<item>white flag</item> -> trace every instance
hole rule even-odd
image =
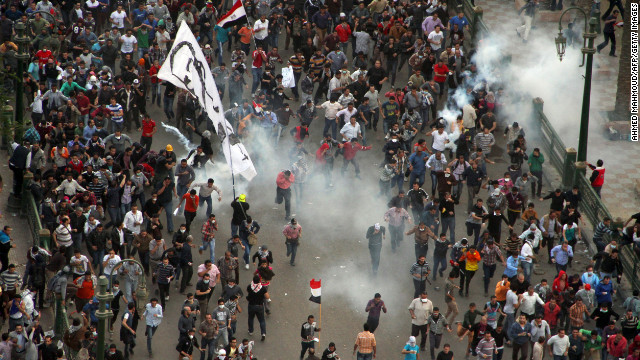
[[[196,97],[211,121],[221,141],[225,157],[232,171],[241,175],[249,181],[257,175],[255,168],[246,149],[235,134],[232,125],[224,118],[224,111],[213,76],[202,51],[188,26],[184,22],[179,29],[174,44],[166,58],[159,72],[158,77],[188,91]]]
[[[289,67],[283,67],[281,71],[283,77],[282,82],[283,87],[291,88],[295,87],[295,83],[294,72],[292,66],[287,66]]]

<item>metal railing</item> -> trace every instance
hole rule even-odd
[[[577,185],[582,197],[579,210],[588,220],[594,229],[605,217],[611,218],[613,222],[612,227],[622,227],[622,220],[614,219],[606,206],[591,186],[590,182],[586,176],[586,165],[582,163],[576,163],[576,149],[567,149],[559,136],[543,112],[543,100],[536,97],[533,101],[532,119],[538,126],[537,141],[545,156],[562,177],[563,187],[567,190]],[[633,250],[632,246],[623,246],[620,252],[623,267],[626,278],[634,289],[640,289],[640,259]],[[605,234],[604,239],[606,243],[612,240],[610,236]]]

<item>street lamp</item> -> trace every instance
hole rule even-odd
[[[585,55],[586,57],[586,69],[582,108],[581,114],[580,131],[578,144],[577,161],[582,162],[586,161],[588,136],[589,119],[590,97],[592,76],[593,56],[596,51],[594,44],[595,38],[597,37],[596,26],[598,23],[598,19],[594,17],[589,18],[587,14],[583,9],[574,6],[566,9],[562,14],[559,20],[559,33],[555,40],[558,56],[561,62],[565,54],[567,40],[562,33],[562,18],[568,11],[577,10],[583,14],[585,19],[585,29],[583,35],[584,41],[581,51],[583,55],[583,61],[580,67],[585,66]]]
[[[132,259],[123,259],[113,267],[108,279],[103,274],[98,280],[100,292],[96,296],[99,301],[99,310],[95,313],[99,320],[98,327],[97,360],[104,360],[105,350],[105,339],[107,331],[107,319],[112,318],[112,310],[106,308],[106,303],[110,304],[114,297],[112,290],[112,280],[114,271],[123,263],[128,262],[137,264],[141,271],[138,284],[136,291],[137,301],[137,312],[142,315],[147,303],[148,291],[146,285],[146,279],[142,265],[139,261]]]
[[[24,98],[23,75],[25,62],[29,60],[29,39],[25,34],[25,24],[22,22],[17,22],[14,27],[16,34],[14,40],[17,44],[18,50],[14,57],[17,59],[17,74],[15,117],[15,137],[16,141],[20,142],[24,131],[24,123],[23,119],[24,113]]]

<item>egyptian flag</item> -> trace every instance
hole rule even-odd
[[[253,108],[254,106],[255,113],[259,114],[262,113],[263,107],[262,109],[262,104],[256,103],[254,100],[253,103]]]
[[[310,282],[311,296],[309,300],[318,304],[321,304],[321,280],[317,280],[313,279]]]
[[[230,27],[236,24],[240,21],[246,22],[246,12],[241,0],[236,0],[232,8],[225,15],[221,17],[217,23],[218,26],[226,28]]]

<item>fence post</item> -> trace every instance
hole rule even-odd
[[[57,340],[62,340],[65,331],[66,331],[64,318],[66,314],[63,310],[62,299],[56,293],[55,300],[55,305],[54,328],[54,335]]]
[[[46,249],[46,250],[50,250],[51,249],[50,245],[51,235],[49,230],[47,229],[40,229],[38,235],[38,243],[37,245]]]
[[[563,167],[562,178],[562,182],[564,190],[568,190],[572,188],[574,184],[574,165],[576,161],[577,157],[577,152],[575,148],[567,148],[566,151]]]
[[[477,34],[479,29],[478,25],[481,20],[482,22],[483,14],[483,10],[480,6],[476,6],[472,8],[473,10],[473,25],[471,37],[472,37],[472,43],[476,43]]]
[[[586,169],[587,165],[583,162],[576,162],[573,164],[575,164],[574,168],[575,170],[573,173],[573,183],[575,183],[577,182],[576,177],[581,175],[582,176],[586,176]]]

